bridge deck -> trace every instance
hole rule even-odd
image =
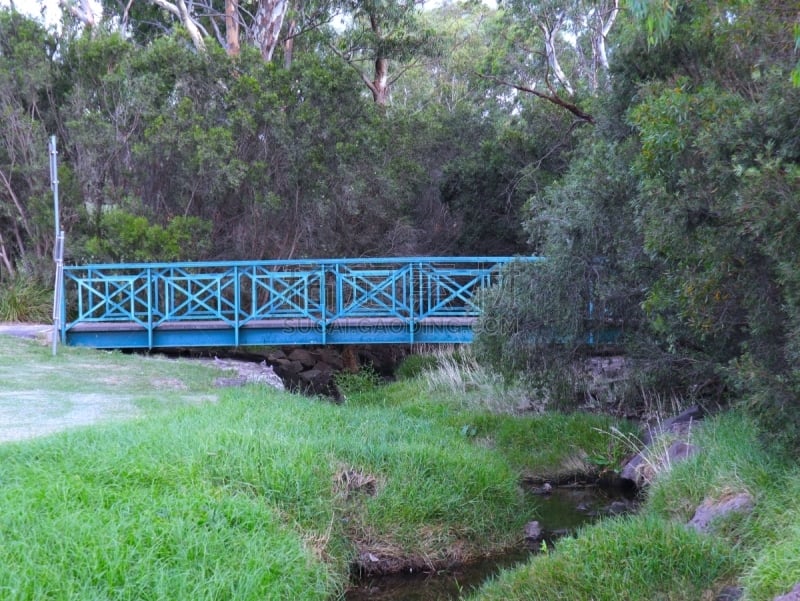
[[[69,344],[102,348],[230,347],[253,345],[270,346],[312,344],[361,344],[404,343],[413,344],[469,343],[472,339],[472,328],[477,318],[445,318],[427,318],[415,324],[409,324],[395,318],[343,318],[330,323],[324,328],[310,319],[289,319],[255,320],[233,328],[229,322],[219,320],[170,322],[161,324],[150,331],[137,322],[89,322],[75,325],[69,329]]]

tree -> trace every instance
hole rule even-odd
[[[41,25],[15,11],[0,10],[0,112],[3,116],[3,126],[0,130],[0,232],[0,266],[13,277],[19,263],[25,261],[37,267],[50,255],[54,241],[52,233],[53,215],[50,197],[49,182],[41,175],[47,173],[47,134],[45,123],[53,118],[52,112],[55,90],[55,67],[53,58],[56,51],[56,42]]]
[[[494,63],[492,69],[485,72],[485,76],[516,90],[545,100],[566,110],[582,122],[594,123],[594,116],[581,106],[578,93],[598,94],[608,70],[607,39],[620,11],[618,0],[587,1],[577,0],[566,2],[559,0],[511,0],[504,14],[506,25],[504,39],[506,46],[505,59]]]
[[[351,5],[351,24],[330,46],[331,50],[357,72],[361,80],[370,92],[375,103],[383,107],[389,102],[392,85],[410,68],[426,54],[435,48],[432,32],[422,28],[419,17],[420,2],[406,2],[398,0],[369,0]],[[394,60],[396,64],[396,71],[390,74],[390,64]]]

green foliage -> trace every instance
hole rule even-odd
[[[640,306],[643,284],[650,276],[651,267],[642,252],[641,243],[629,204],[633,183],[627,165],[635,149],[630,144],[609,140],[601,133],[588,137],[585,146],[573,156],[568,172],[558,181],[530,199],[526,207],[526,227],[531,241],[547,259],[541,263],[511,265],[502,277],[500,286],[485,293],[481,299],[484,309],[476,328],[475,353],[503,373],[526,372],[552,393],[552,399],[567,409],[581,400],[573,374],[575,356],[585,347],[590,335],[599,341],[605,331],[623,335],[639,336],[645,326]]]
[[[53,242],[53,212],[49,194],[49,182],[47,178],[47,128],[53,124],[56,97],[54,67],[56,40],[43,26],[24,17],[14,10],[0,9],[0,113],[3,117],[0,132],[0,269],[14,275],[19,265],[37,266],[51,254]],[[33,277],[40,277],[44,273],[34,273]]]
[[[341,394],[348,398],[355,395],[366,394],[370,394],[380,385],[382,381],[379,375],[372,366],[362,366],[357,372],[343,371],[337,372],[334,376],[334,381]]]
[[[100,222],[101,235],[90,238],[85,245],[86,257],[92,262],[161,262],[199,260],[206,258],[209,247],[208,239],[212,225],[195,217],[175,217],[164,227],[157,224],[151,225],[145,217],[137,216],[118,209],[103,213]]]

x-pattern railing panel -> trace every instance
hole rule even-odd
[[[431,317],[457,314],[461,316],[476,316],[480,314],[480,308],[476,302],[475,292],[480,289],[491,285],[498,272],[495,266],[476,269],[461,269],[454,266],[446,269],[423,266],[420,270],[420,277],[422,294],[420,300],[419,311],[420,317]]]
[[[412,272],[411,264],[392,269],[354,269],[344,266],[336,271],[337,301],[333,318],[358,317],[394,317],[405,320],[412,319],[413,313],[409,300],[411,293],[410,287]]]
[[[257,319],[282,318],[286,319],[297,318],[311,319],[320,322],[323,318],[323,300],[320,296],[320,292],[323,288],[323,273],[318,270],[312,271],[305,269],[298,271],[276,271],[263,268],[255,268],[250,275],[250,285],[251,301],[250,310],[246,320]]]
[[[74,304],[79,320],[88,322],[109,321],[134,321],[142,323],[147,315],[148,301],[146,295],[148,285],[148,277],[140,272],[134,273],[111,274],[89,269],[85,277],[77,278],[71,273],[65,277],[65,287],[69,288],[71,283],[75,283],[69,298]]]
[[[161,287],[163,304],[161,322],[212,319],[217,319],[232,322],[236,317],[236,306],[226,298],[225,294],[227,290],[233,291],[235,283],[228,274],[223,273],[215,274],[202,274],[180,272],[173,274],[159,276]]]

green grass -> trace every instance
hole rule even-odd
[[[521,491],[518,478],[527,471],[554,471],[579,448],[586,453],[604,453],[611,437],[602,433],[609,420],[591,416],[512,416],[465,409],[457,398],[427,392],[424,383],[414,379],[353,393],[343,406],[258,387],[215,390],[211,383],[220,372],[188,362],[63,347],[55,358],[40,343],[3,338],[0,353],[0,389],[10,409],[22,399],[45,397],[78,406],[89,393],[113,403],[126,396],[135,400],[137,418],[78,428],[35,440],[0,445],[0,596],[4,599],[114,600],[281,599],[332,599],[346,585],[350,562],[363,552],[415,566],[462,560],[501,549],[519,540],[524,522],[537,518],[535,500]]]
[[[474,598],[483,601],[502,601],[516,599],[531,601],[616,601],[667,600],[696,601],[704,598],[703,593],[715,580],[728,576],[735,565],[730,547],[725,544],[689,531],[680,525],[645,516],[611,519],[601,524],[582,529],[576,537],[559,541],[556,551],[535,557],[523,568],[502,573],[496,580],[486,585]]]

